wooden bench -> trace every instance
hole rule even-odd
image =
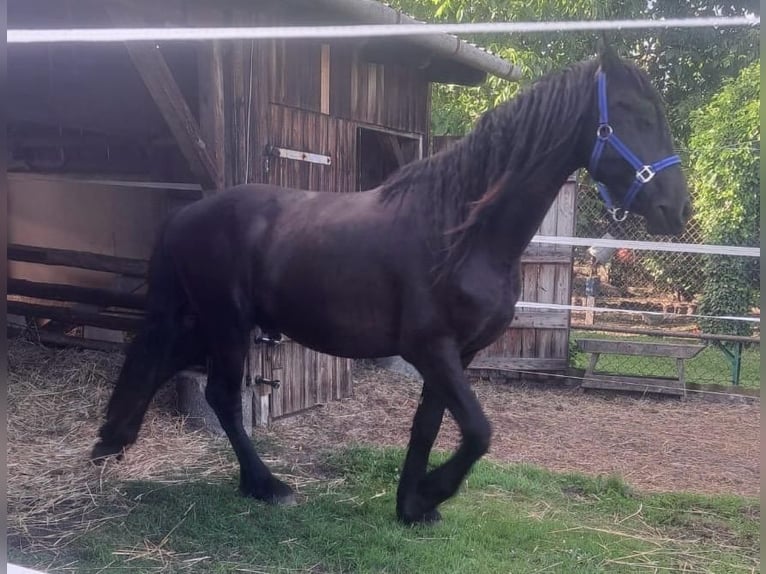
[[[649,392],[676,395],[686,398],[686,390],[684,370],[684,360],[694,358],[706,346],[696,345],[627,341],[620,341],[601,339],[577,339],[577,344],[582,351],[590,354],[590,358],[581,389],[602,389],[628,391],[645,393]],[[671,358],[676,360],[677,374],[676,378],[654,376],[622,375],[595,371],[596,365],[602,354]]]

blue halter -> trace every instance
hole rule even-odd
[[[597,129],[597,139],[590,160],[589,171],[593,174],[603,151],[607,143],[611,144],[616,150],[636,171],[634,180],[624,197],[622,203],[622,207],[615,207],[604,185],[597,181],[597,188],[609,212],[615,221],[619,222],[624,221],[629,213],[628,209],[643,185],[651,181],[658,172],[670,166],[681,163],[680,157],[676,155],[670,156],[649,165],[643,164],[617,136],[608,121],[607,105],[606,76],[600,69],[597,75],[598,87],[599,125]]]

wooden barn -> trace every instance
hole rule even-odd
[[[157,229],[168,214],[203,195],[240,182],[264,182],[307,189],[354,193],[373,187],[399,166],[430,152],[430,85],[435,82],[474,85],[493,74],[512,81],[520,76],[515,66],[451,35],[388,39],[219,41],[126,43],[13,44],[8,46],[9,260],[8,310],[20,330],[32,326],[43,341],[101,347],[122,342],[140,318],[146,265]],[[47,28],[283,25],[414,22],[405,15],[373,0],[11,0],[8,4],[8,28]],[[275,347],[254,344],[248,371],[249,381],[280,380],[279,388],[257,383],[255,407],[261,422],[351,394],[350,361],[316,353],[289,341]],[[477,367],[562,369],[566,366],[569,314],[565,311],[523,310],[508,335],[477,359]],[[524,301],[570,302],[571,249],[534,247],[525,258]],[[573,231],[574,185],[567,188],[543,225],[542,233],[565,235]]]

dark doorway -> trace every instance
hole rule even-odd
[[[385,131],[366,128],[357,128],[357,160],[358,168],[357,191],[364,191],[376,187],[401,166],[422,157],[422,137],[397,134]]]

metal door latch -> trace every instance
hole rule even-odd
[[[254,378],[254,383],[258,385],[258,384],[267,385],[277,390],[280,386],[280,381],[276,379],[267,379],[259,375]]]

